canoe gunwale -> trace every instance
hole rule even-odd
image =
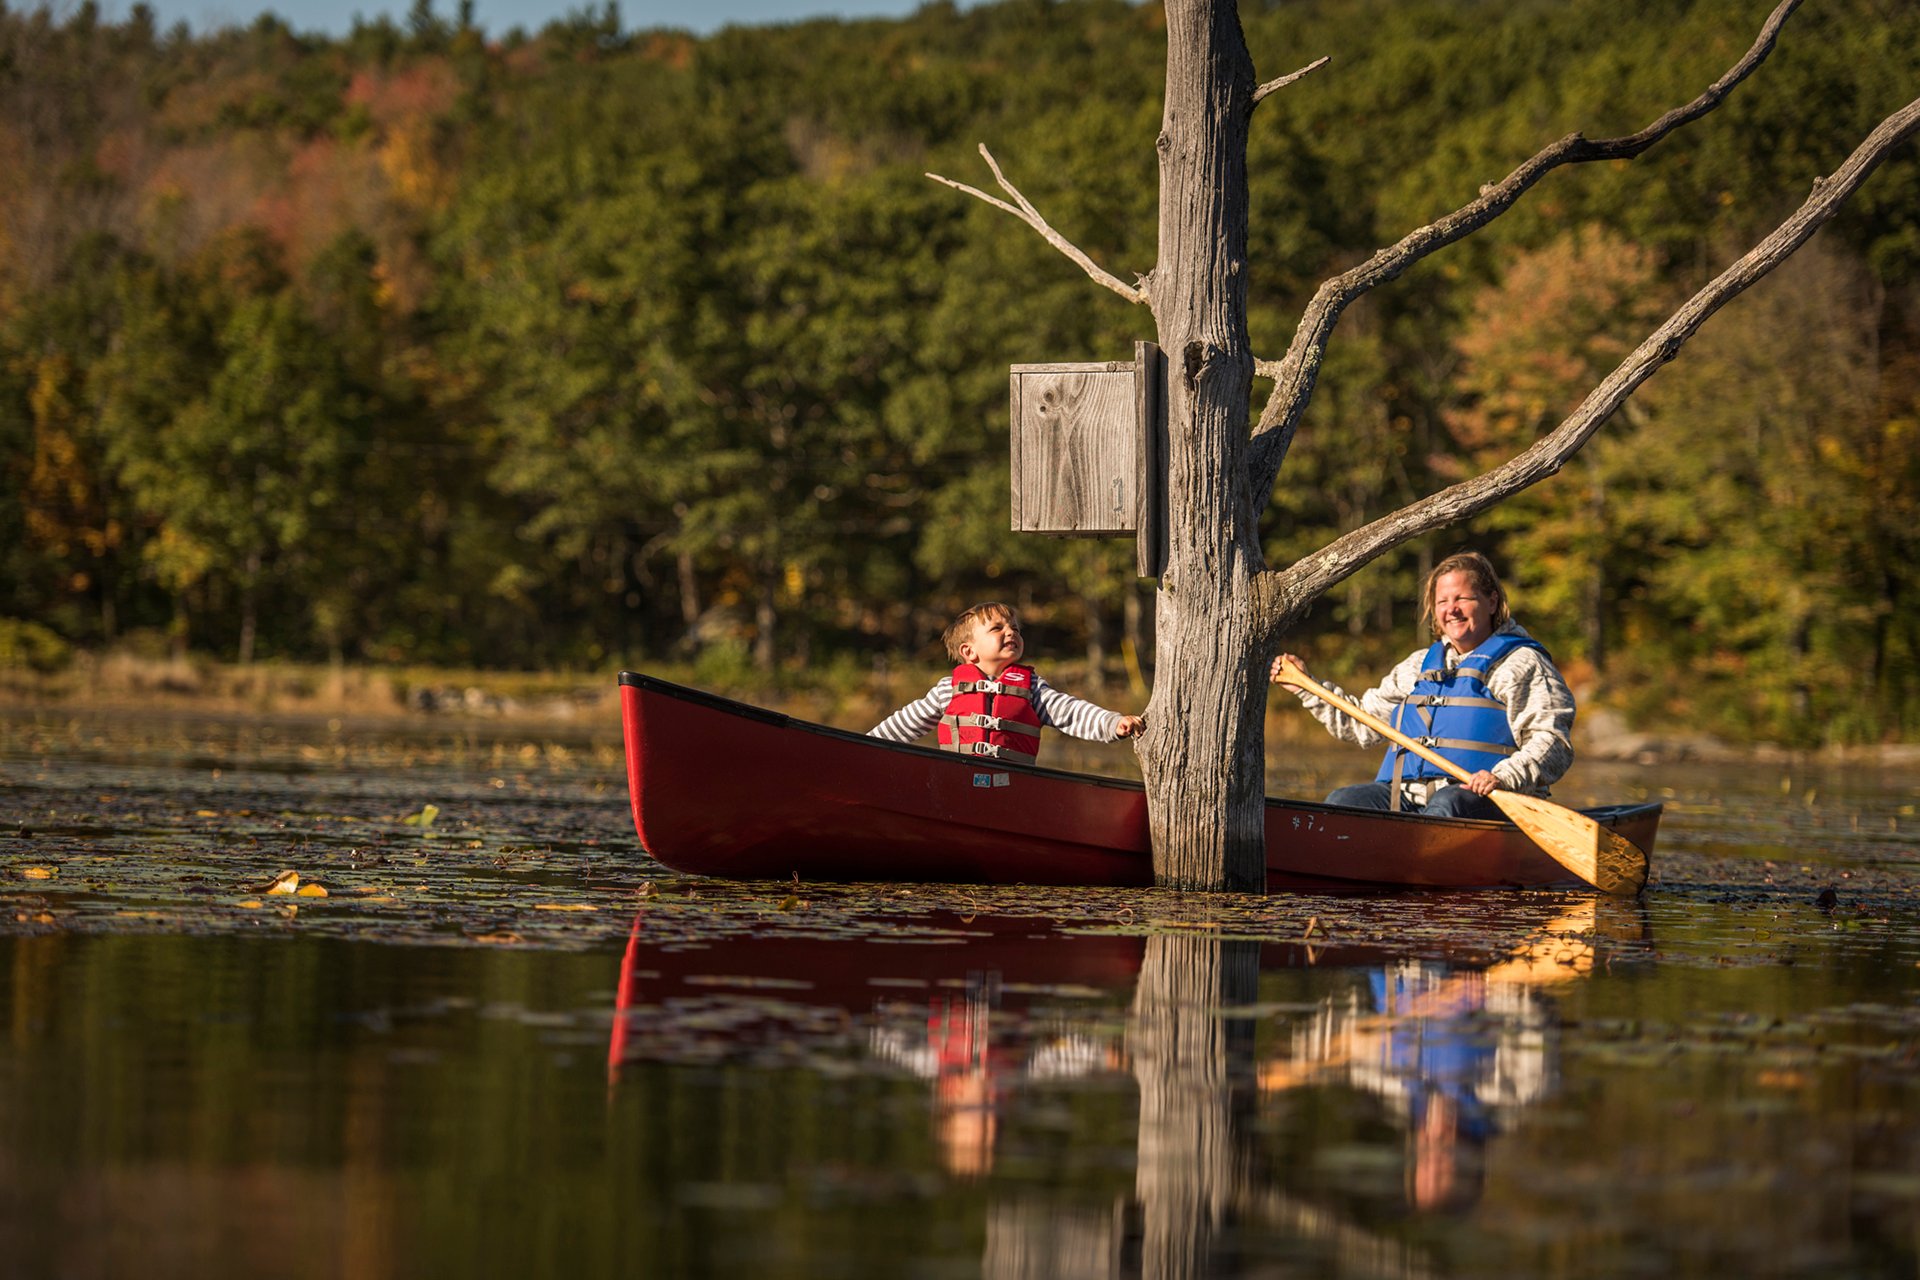
[[[636,672],[621,671],[618,684],[666,696],[718,712],[750,719],[770,726],[805,732],[866,748],[937,762],[944,766],[962,765],[1144,794],[1144,784],[1138,780],[1082,773],[996,758],[971,758],[935,748],[887,740],[806,720]],[[1440,823],[1464,829],[1504,829],[1512,825],[1498,819],[1450,818],[1384,810],[1368,813],[1369,819],[1386,823],[1427,824]],[[1659,800],[1587,807],[1578,811],[1608,825],[1664,807]],[[1266,795],[1265,804],[1270,808],[1338,813],[1351,812],[1322,802]]]

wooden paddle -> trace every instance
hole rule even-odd
[[[1633,896],[1642,892],[1650,869],[1647,855],[1633,843],[1584,815],[1540,797],[1495,789],[1488,798],[1539,847],[1576,876],[1610,894]],[[1391,725],[1311,679],[1301,668],[1286,662],[1279,669],[1277,682],[1298,687],[1322,699],[1395,743],[1429,761],[1463,783],[1472,778],[1470,772],[1394,729]]]

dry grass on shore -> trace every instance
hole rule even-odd
[[[235,714],[395,717],[456,713],[569,720],[613,704],[614,676],[567,674],[534,675],[440,669],[262,662],[241,666],[194,657],[158,658],[113,652],[77,655],[68,667],[51,675],[19,670],[0,671],[0,699],[9,704]]]
[[[259,662],[244,666],[197,657],[163,658],[111,652],[77,655],[63,671],[49,674],[16,669],[0,670],[0,706],[248,716],[445,720],[508,720],[530,726],[617,726],[617,668],[601,672],[517,673],[466,669]],[[696,669],[649,666],[648,673],[812,721],[862,731],[925,691],[938,673],[900,667],[849,674],[845,669],[801,683],[790,680],[717,679]],[[1116,709],[1138,712],[1146,706],[1147,694],[1120,677],[1095,683],[1081,664],[1067,662],[1050,672],[1061,687]],[[1319,736],[1319,727],[1278,698],[1266,723],[1269,742]]]
[[[307,664],[265,661],[242,666],[195,656],[168,658],[110,652],[76,655],[64,669],[49,674],[18,668],[0,668],[0,706],[243,716],[510,721],[531,727],[618,726],[617,667],[600,672],[506,672],[459,668]],[[921,673],[894,677],[878,670],[850,679],[845,672],[805,682],[716,678],[693,667],[648,666],[649,674],[819,722],[863,730],[927,688]]]
[[[511,721],[533,729],[618,730],[617,667],[601,672],[520,673],[461,669],[260,662],[244,666],[195,657],[165,658],[112,652],[78,655],[58,673],[0,668],[0,706],[324,718]],[[903,666],[857,670],[849,668],[768,679],[733,670],[723,674],[686,666],[648,665],[650,674],[816,722],[862,731],[925,691],[936,673]],[[1664,761],[1773,762],[1808,758],[1880,768],[1920,770],[1920,744],[1882,744],[1804,752],[1761,743],[1732,743],[1697,734],[1636,732],[1604,706],[1587,706],[1576,724],[1576,751],[1584,758],[1622,760],[1648,765]],[[1092,681],[1082,663],[1056,663],[1049,674],[1061,687],[1119,710],[1143,711],[1148,695],[1122,678]],[[1285,696],[1273,697],[1265,725],[1268,743],[1318,741],[1321,729]]]

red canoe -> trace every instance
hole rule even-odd
[[[727,878],[1113,886],[1152,885],[1146,797],[1140,783],[960,756],[814,724],[626,671],[619,677],[630,793],[640,844],[675,871]],[[1266,812],[1268,891],[1422,887],[1544,886],[1579,883],[1516,828],[1503,822],[1415,817],[1268,798]],[[1589,815],[1651,854],[1662,806],[1650,803],[1588,810]]]

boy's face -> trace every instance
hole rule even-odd
[[[1006,615],[990,616],[975,619],[971,626],[969,636],[960,646],[962,660],[979,668],[987,678],[992,679],[1019,660],[1023,651],[1023,640],[1017,624]]]

